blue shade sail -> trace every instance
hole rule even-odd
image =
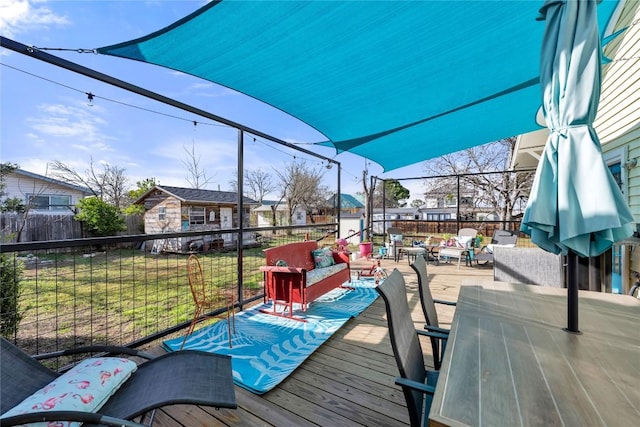
[[[619,188],[602,155],[600,142],[593,125],[599,103],[601,82],[600,43],[596,18],[596,3],[592,1],[571,1],[564,3],[553,0],[548,0],[542,10],[546,15],[547,30],[541,53],[541,69],[540,78],[543,90],[543,110],[550,132],[542,157],[537,169],[527,207],[524,214],[521,230],[531,235],[531,241],[549,252],[567,254],[571,252],[584,257],[597,256],[609,249],[615,242],[631,236],[633,217]]]
[[[328,140],[320,143],[357,154],[376,162],[387,171],[474,146],[539,129],[534,117],[540,105],[539,55],[544,25],[536,19],[542,3],[533,1],[268,1],[224,1],[212,2],[172,25],[142,38],[98,49],[99,53],[143,61],[188,73],[233,89],[271,105],[301,120],[325,135]],[[603,1],[598,8],[601,28],[607,23],[618,1]]]

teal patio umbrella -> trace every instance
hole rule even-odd
[[[578,286],[575,271],[577,267],[577,256],[588,257],[600,255],[616,242],[632,235],[633,216],[603,158],[600,143],[593,125],[600,97],[601,71],[601,51],[597,20],[597,4],[596,0],[582,1],[546,0],[540,11],[542,20],[546,21],[541,54],[540,82],[543,96],[543,110],[549,130],[549,136],[535,176],[529,201],[520,230],[530,235],[533,242],[547,251],[568,256],[568,331],[579,332],[577,302]]]

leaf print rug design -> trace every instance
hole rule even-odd
[[[197,330],[187,340],[183,348],[231,355],[234,383],[257,394],[264,394],[282,381],[292,372],[312,353],[345,323],[352,317],[356,317],[370,305],[378,297],[373,280],[355,280],[349,285],[352,289],[335,289],[315,300],[306,311],[294,310],[294,317],[307,320],[302,322],[259,312],[260,309],[273,310],[271,303],[263,304],[235,315],[236,330],[232,335],[232,348],[229,348],[227,320],[222,320]],[[164,347],[170,351],[178,351],[183,341],[183,336],[163,342]]]

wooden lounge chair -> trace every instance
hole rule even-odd
[[[432,351],[435,369],[439,371],[450,331],[449,329],[440,328],[435,303],[437,303],[456,306],[455,302],[440,300],[434,300],[430,291],[428,280],[426,260],[422,257],[416,257],[416,260],[410,265],[417,275],[419,292],[422,309],[426,320],[425,329],[434,333],[430,337],[432,347]]]
[[[52,385],[62,374],[46,367],[38,361],[72,354],[93,353],[121,354],[151,359],[140,364],[127,380],[94,412],[74,410],[43,410],[2,418],[0,422],[2,426],[22,425],[26,423],[48,421],[79,421],[84,423],[117,426],[141,426],[136,419],[163,406],[177,404],[203,405],[220,408],[237,408],[231,368],[231,356],[195,351],[184,351],[169,353],[156,357],[130,348],[106,346],[96,346],[80,348],[31,357],[4,338],[0,338],[1,361],[0,366],[0,415],[4,416],[7,412],[38,391]]]
[[[404,394],[410,419],[411,426],[417,426],[426,425],[438,376],[438,371],[426,371],[424,363],[423,355],[418,335],[430,335],[430,332],[423,330],[416,330],[413,325],[408,304],[404,279],[402,274],[395,268],[390,276],[386,279],[376,288],[385,302],[390,339],[400,376],[395,379],[395,383],[401,386]]]

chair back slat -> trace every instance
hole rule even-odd
[[[398,270],[394,269],[392,273],[376,289],[385,302],[390,338],[395,358],[401,377],[424,383],[426,375],[422,350],[410,313],[405,286],[404,278]],[[407,387],[402,387],[410,416],[411,425],[419,425],[422,416],[424,401],[424,394],[413,390]]]
[[[492,238],[491,244],[506,245],[515,245],[517,241],[518,237],[518,232],[513,232],[506,230],[496,230]]]
[[[425,317],[426,324],[435,327],[440,327],[438,319],[437,310],[430,290],[428,277],[426,260],[422,256],[417,256],[415,260],[410,266],[416,273],[418,281],[418,289],[423,313]],[[430,337],[435,370],[440,369],[441,342],[438,338]]]
[[[0,414],[3,414],[21,402],[29,396],[47,385],[60,375],[57,372],[50,370],[28,355],[6,339],[0,337]]]
[[[188,259],[188,276],[190,288],[196,305],[203,306],[207,300],[204,277],[202,267],[198,258],[196,255],[190,255]]]
[[[427,268],[427,264],[424,258],[420,256],[417,256],[414,262],[409,266],[416,272],[418,281],[418,287],[422,309],[425,317],[426,323],[431,326],[439,327],[439,322],[436,308],[430,289]]]

